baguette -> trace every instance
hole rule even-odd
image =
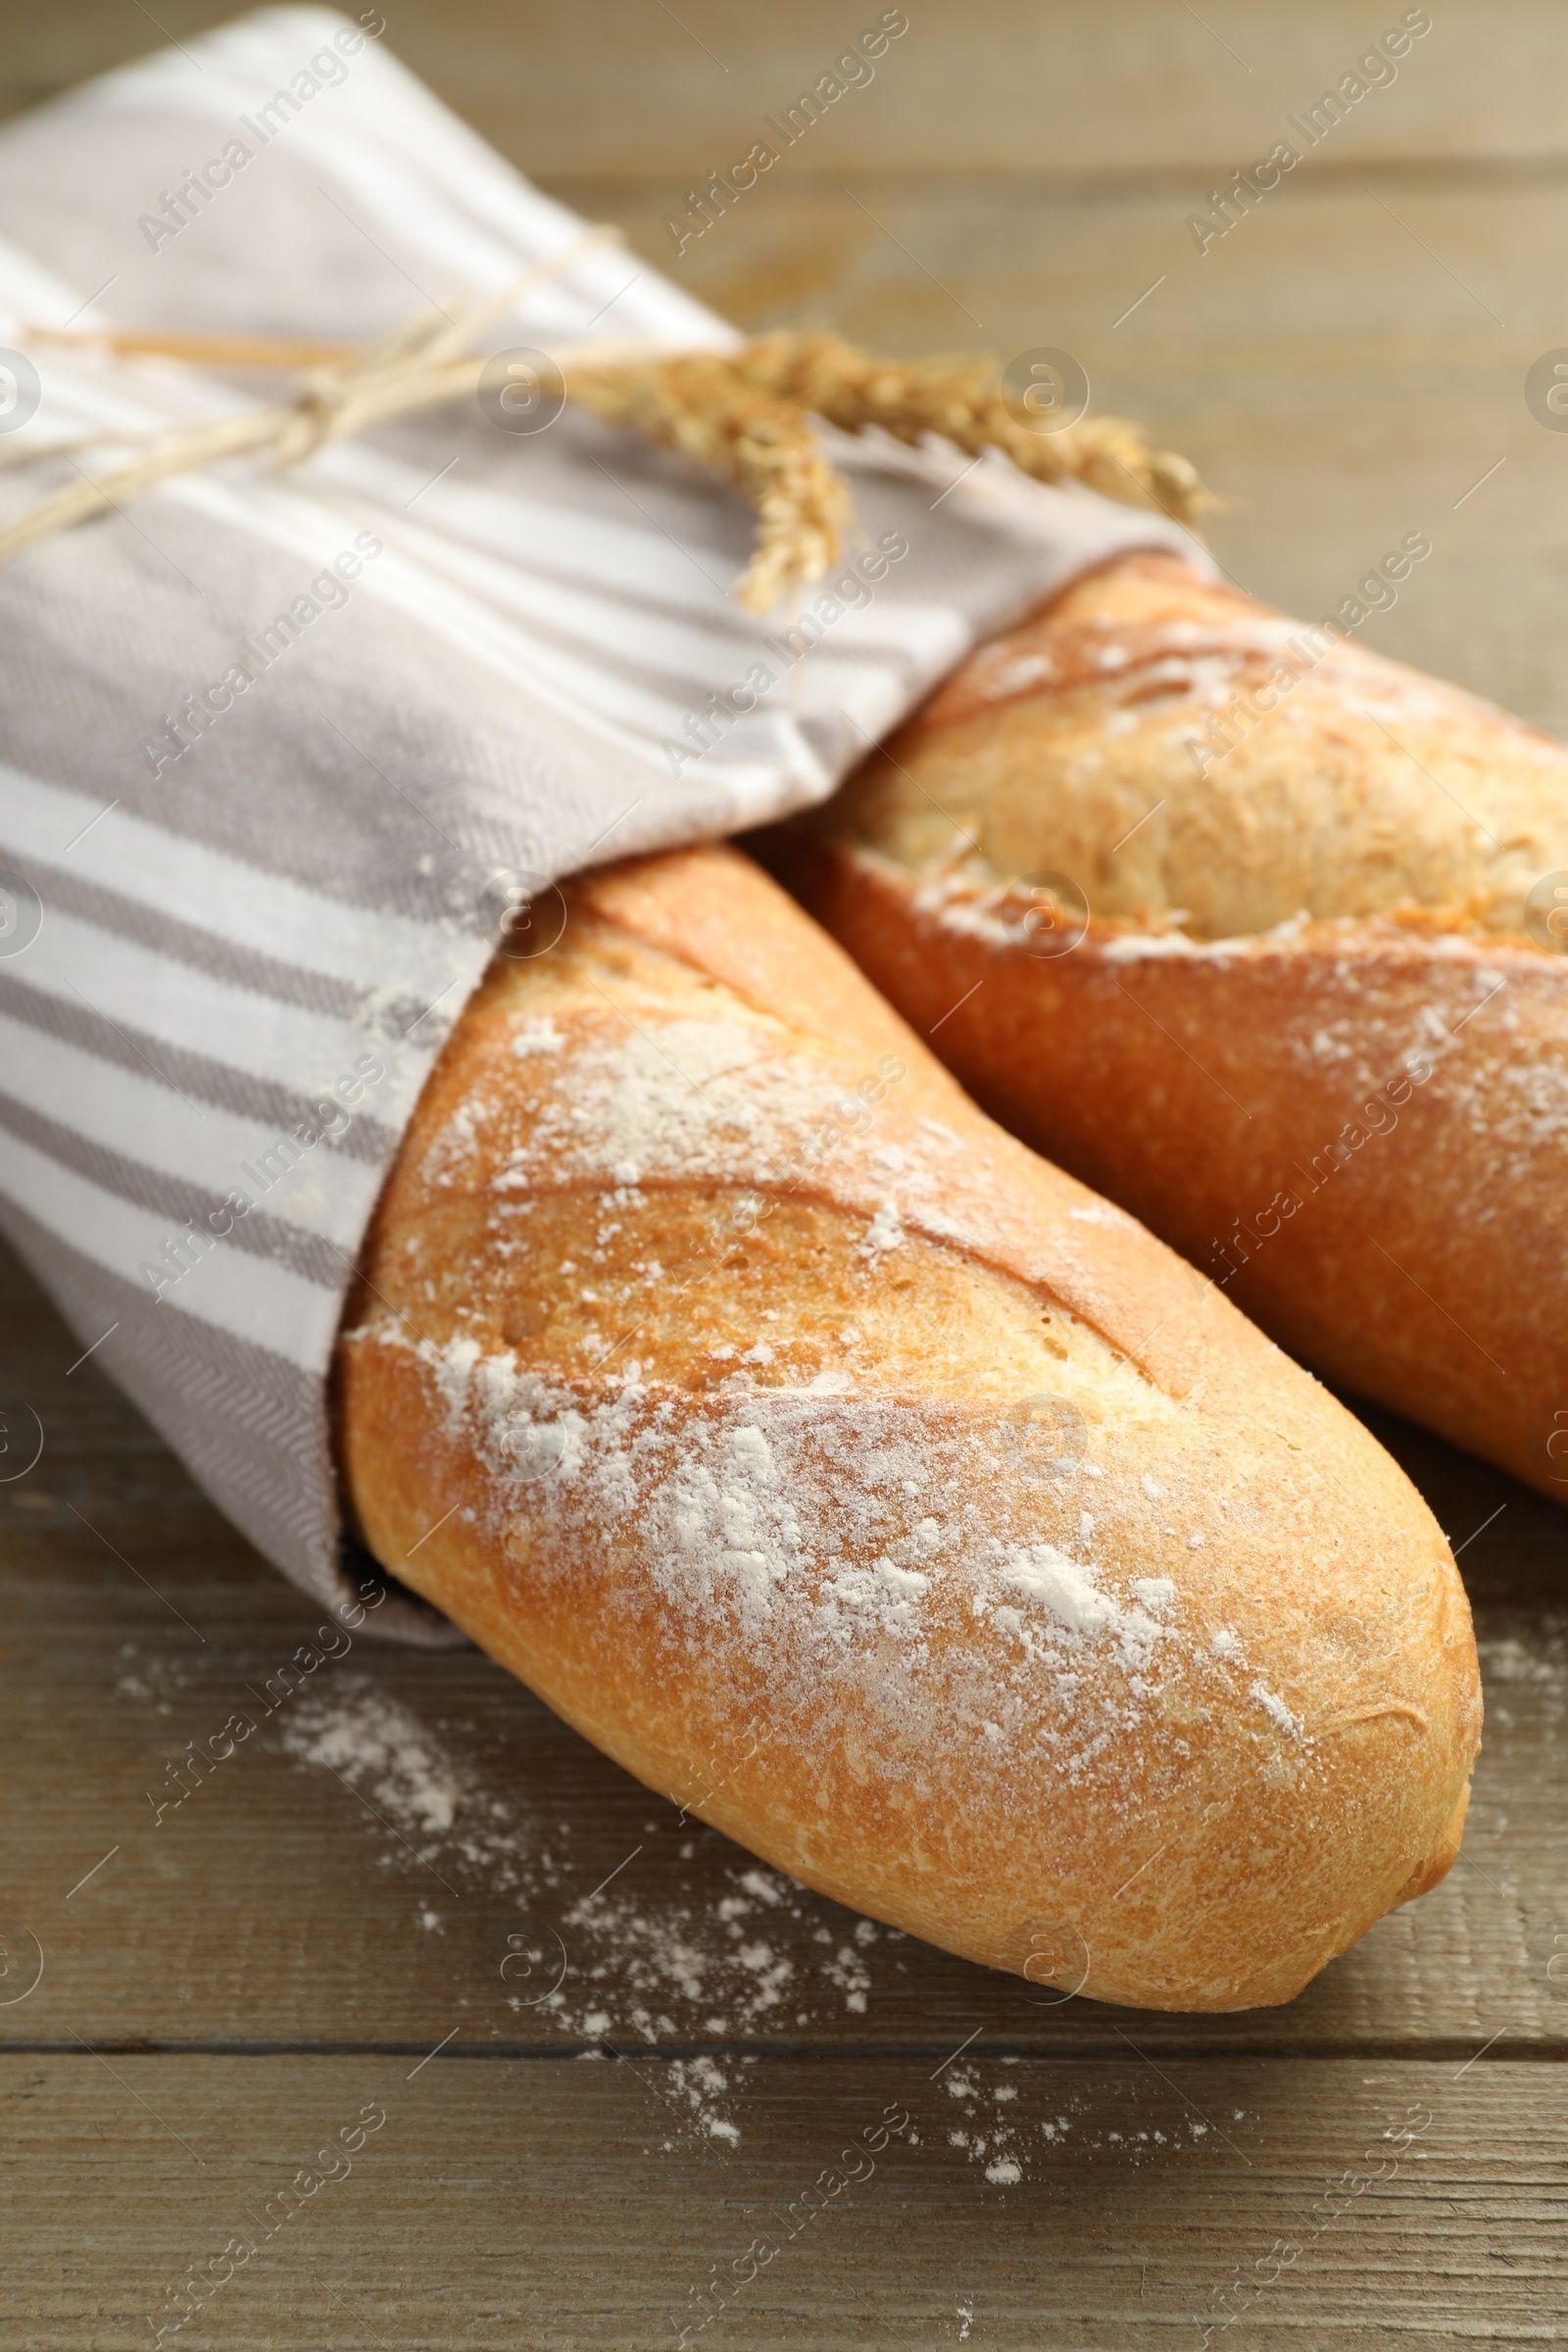
[[[1562,1172],[1568,1094],[1568,753],[1472,696],[1294,623],[1165,555],[1141,555],[1081,579],[1023,626],[978,650],[831,805],[792,874],[807,903],[999,1121],[1148,1223],[1302,1360],[1568,1500],[1567,1277]]]
[[[1346,1411],[1149,1234],[995,1128],[819,930],[748,859],[711,848],[613,867],[569,885],[561,943],[529,962],[500,956],[443,1051],[379,1205],[338,1354],[339,1449],[349,1505],[372,1552],[625,1768],[809,1886],[958,1953],[1112,2002],[1215,2011],[1287,2000],[1387,1909],[1437,1883],[1456,1851],[1481,1717],[1468,1605],[1443,1536],[1401,1472]]]

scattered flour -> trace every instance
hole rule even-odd
[[[821,1064],[787,1051],[776,1051],[760,1032],[734,1023],[685,1018],[656,1021],[631,1033],[577,1045],[571,1060],[571,1085],[547,1095],[526,1141],[515,1149],[498,1186],[527,1189],[541,1171],[604,1178],[629,1188],[653,1172],[695,1178],[725,1176],[743,1150],[761,1180],[782,1174],[797,1158],[801,1137],[826,1110]],[[457,1132],[455,1118],[436,1148],[449,1156],[469,1140]]]
[[[525,1019],[514,1030],[511,1040],[511,1052],[519,1058],[562,1052],[566,1041],[549,1016],[533,1016]]]
[[[1113,2151],[1136,2166],[1160,2149],[1190,2154],[1205,2134],[1205,2126],[1187,2113],[1179,2126],[1170,2118],[1169,2128],[1105,2128],[1102,2103],[1069,2097],[1065,2109],[1042,2116],[1019,2107],[1019,2078],[998,2080],[971,2057],[962,2068],[941,2078],[941,2086],[961,2108],[963,2122],[944,2133],[947,2145],[956,2150],[995,2186],[1014,2186],[1028,2177],[1040,2144],[1058,2149],[1070,2141],[1084,2154]],[[997,2062],[999,2071],[1018,2068],[1025,2063],[1013,2056]],[[1031,2073],[1022,2075],[1024,2099],[1035,2085]]]
[[[460,1793],[459,1782],[409,1710],[393,1702],[376,1703],[375,1699],[306,1699],[284,1732],[284,1745],[293,1753],[348,1779],[352,1787],[364,1787],[378,1808],[416,1837],[428,1838],[454,1829]]]
[[[1098,1200],[1088,1205],[1075,1206],[1068,1211],[1069,1217],[1075,1221],[1110,1229],[1135,1232],[1142,1230],[1133,1218],[1109,1203]]]
[[[1142,1578],[1135,1592],[1108,1560],[1092,1559],[1097,1521],[1082,1513],[1074,1549],[1038,1538],[1039,1494],[1011,1476],[988,1430],[960,1407],[783,1388],[710,1392],[696,1408],[686,1391],[626,1374],[617,1389],[555,1382],[466,1336],[440,1347],[382,1325],[383,1344],[415,1350],[431,1373],[454,1431],[488,1471],[495,1535],[541,1579],[583,1581],[583,1561],[596,1562],[595,1606],[656,1606],[661,1641],[703,1661],[732,1651],[765,1686],[778,1739],[806,1742],[848,1705],[865,1722],[864,1769],[900,1780],[946,1753],[979,1775],[1046,1764],[1071,1781],[1090,1770],[1107,1733],[1138,1719],[1159,1696],[1158,1674],[1196,1679],[1216,1701],[1230,1696],[1226,1657],[1187,1636],[1171,1580]],[[946,1637],[957,1624],[982,1622],[996,1638],[988,1652]]]
[[[1300,1720],[1291,1710],[1284,1700],[1265,1687],[1259,1679],[1250,1685],[1250,1694],[1280,1731],[1295,1739],[1301,1738],[1304,1728]]]
[[[603,1888],[572,1894],[569,1830],[545,1835],[451,1750],[410,1707],[359,1674],[326,1692],[303,1694],[282,1733],[282,1744],[300,1763],[343,1779],[368,1801],[367,1834],[379,1837],[388,1869],[436,1871],[458,1898],[437,1909],[421,1898],[414,1915],[423,1931],[459,1936],[465,1903],[524,1918],[564,1954],[560,1983],[541,2000],[497,1990],[498,2004],[524,2024],[635,2058],[639,2046],[699,2037],[731,2040],[761,2032],[790,2032],[867,2011],[877,1959],[886,1974],[903,1972],[901,1934],[851,1914],[742,1855],[723,1873],[721,1893],[706,1900],[692,1891],[692,1876],[661,1857],[658,1894],[639,1893],[632,1868]],[[741,2137],[733,2107],[743,2083],[738,2061],[701,2056],[643,2072],[646,2084],[703,2136],[732,2146]]]
[[[1533,1631],[1527,1640],[1515,1635],[1478,1634],[1477,1647],[1485,1682],[1532,1684],[1560,1690],[1568,1688],[1568,1652],[1562,1621],[1546,1621]]]
[[[896,1202],[889,1200],[879,1207],[859,1247],[861,1253],[872,1258],[904,1247],[906,1237]]]

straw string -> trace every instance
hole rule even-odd
[[[1191,523],[1212,503],[1187,460],[1150,447],[1138,426],[1117,417],[1087,418],[1046,433],[1007,399],[997,360],[980,354],[899,362],[875,357],[829,333],[772,332],[728,351],[671,351],[652,342],[603,338],[556,350],[564,394],[614,425],[634,429],[724,477],[748,499],[757,514],[757,544],[734,592],[745,609],[764,614],[837,564],[854,516],[848,486],[823,447],[814,419],[856,434],[876,428],[911,448],[937,436],[974,459],[995,448],[1032,480],[1074,483]],[[301,466],[324,447],[395,417],[476,396],[486,361],[468,348],[535,287],[569,270],[585,253],[620,234],[601,224],[477,303],[422,314],[376,346],[314,345],[292,338],[113,329],[74,335],[35,329],[35,339],[106,342],[122,355],[161,354],[200,365],[301,367],[293,396],[242,416],[142,435],[108,430],[67,441],[6,449],[1,463],[23,462],[111,443],[139,453],[96,482],[84,476],[49,495],[0,533],[0,562],[174,478],[234,459],[269,454],[279,469]]]

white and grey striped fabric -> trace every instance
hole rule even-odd
[[[1119,547],[1191,543],[1157,517],[1030,487],[1004,466],[845,444],[864,544],[798,640],[747,618],[727,594],[751,540],[741,503],[689,468],[570,410],[531,435],[497,428],[475,405],[384,428],[282,477],[247,463],[182,481],[24,554],[0,573],[0,1219],[80,1335],[259,1548],[327,1603],[346,1601],[324,1387],[348,1274],[416,1094],[519,894],[592,861],[730,831],[817,799],[980,636]],[[396,64],[372,30],[317,8],[273,8],[88,86],[0,133],[0,347],[26,347],[38,379],[0,350],[0,450],[235,412],[270,387],[29,340],[31,326],[109,323],[379,338],[419,308],[484,294],[580,239],[583,225],[507,167]],[[491,336],[496,347],[548,346],[593,331],[722,346],[733,331],[630,255],[598,245]],[[5,469],[0,512],[10,518],[108,447]],[[415,1641],[450,1637],[433,1613],[399,1596],[376,1617]],[[774,679],[744,716],[712,704],[759,663]]]

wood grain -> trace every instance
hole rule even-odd
[[[911,1942],[857,1941],[855,1921],[810,1895],[756,1896],[747,1857],[616,1773],[476,1653],[412,1654],[361,1640],[297,1700],[257,1700],[318,1619],[211,1509],[69,1336],[12,1260],[0,1256],[0,1399],[41,1415],[42,1462],[0,1487],[0,1641],[8,1800],[0,1819],[0,2138],[8,2224],[0,2339],[42,2352],[147,2345],[167,2298],[372,2098],[387,2126],[202,2308],[180,2339],[193,2347],[674,2346],[756,2237],[781,2250],[692,2342],[778,2347],[1199,2344],[1321,2346],[1563,2340],[1563,2095],[1568,1981],[1568,1627],[1561,1515],[1447,1446],[1374,1415],[1461,1550],[1481,1636],[1490,1718],[1464,1857],[1443,1889],[1381,1925],[1287,2011],[1196,2021],[1057,2003]],[[1311,616],[1407,529],[1427,529],[1435,556],[1366,636],[1568,734],[1560,506],[1568,445],[1528,414],[1524,371],[1562,339],[1559,259],[1568,230],[1568,23],[1541,0],[1446,0],[1432,33],[1259,210],[1200,258],[1185,217],[1357,56],[1386,20],[1342,0],[1309,9],[1147,0],[1046,13],[1022,0],[931,0],[877,68],[713,229],[677,256],[664,220],[864,20],[817,0],[770,18],[738,0],[606,0],[591,13],[521,0],[390,8],[389,44],[520,166],[745,325],[825,322],[891,350],[1062,344],[1083,359],[1099,406],[1140,416],[1229,498],[1213,545],[1249,589]],[[156,45],[158,26],[118,0],[47,12],[0,0],[0,113]],[[366,1773],[358,1788],[289,1745],[355,1695],[422,1740],[455,1789],[453,1823],[423,1835]],[[820,2219],[797,2228],[791,2204],[892,2101],[914,2121]],[[153,1817],[171,1760],[249,1707],[258,1728],[179,1807]],[[159,0],[158,21],[176,39],[230,15],[228,0]],[[516,1969],[556,1935],[564,1948],[555,2007]],[[1384,2134],[1415,2112],[1433,2118],[1385,2174]]]
[[[215,2283],[184,2340],[215,2347],[610,2348],[654,2352],[715,2315],[689,2342],[758,2346],[1114,2346],[1200,2342],[1205,2323],[1236,2352],[1276,2340],[1336,2352],[1371,2342],[1556,2341],[1565,2278],[1562,2173],[1568,2138],[1550,2069],[1493,2060],[1474,2066],[1232,2059],[1206,2064],[997,2059],[978,2048],[938,2076],[930,2059],[843,2058],[824,2068],[773,2057],[730,2072],[736,2139],[716,2140],[694,2124],[678,2067],[663,2059],[566,2065],[434,2058],[419,2072],[393,2055],[37,2059],[0,2069],[14,2231],[34,2249],[40,2286],[23,2299],[15,2273],[0,2288],[0,2323],[32,2352],[114,2352],[146,2345],[193,2268]],[[276,2198],[368,2104],[387,2118],[343,2173],[287,2215]],[[220,2283],[225,2246],[257,2251]],[[1009,2173],[989,2179],[1003,2118]],[[864,2139],[905,2116],[868,2166]]]
[[[911,28],[886,50],[870,85],[850,91],[809,134],[819,165],[920,172],[1135,173],[1177,169],[1208,178],[1266,152],[1289,115],[1334,85],[1403,12],[1403,0],[1373,9],[1356,0],[1317,0],[1309,11],[1263,0],[1207,0],[1200,12],[1163,0],[1108,0],[1097,8],[1044,10],[1030,0],[932,1],[906,9]],[[787,12],[760,12],[747,0],[598,0],[591,12],[536,0],[448,0],[440,7],[394,2],[385,11],[388,42],[442,97],[529,173],[650,176],[683,187],[755,138],[761,117],[786,105],[882,14],[882,1],[800,0]],[[1447,0],[1399,65],[1397,79],[1356,103],[1335,139],[1348,158],[1557,159],[1566,151],[1560,93],[1568,67],[1568,24],[1543,0]],[[15,107],[160,45],[160,29],[181,40],[233,15],[223,0],[164,0],[154,19],[116,0],[82,0],[66,12],[5,5],[5,87]]]

